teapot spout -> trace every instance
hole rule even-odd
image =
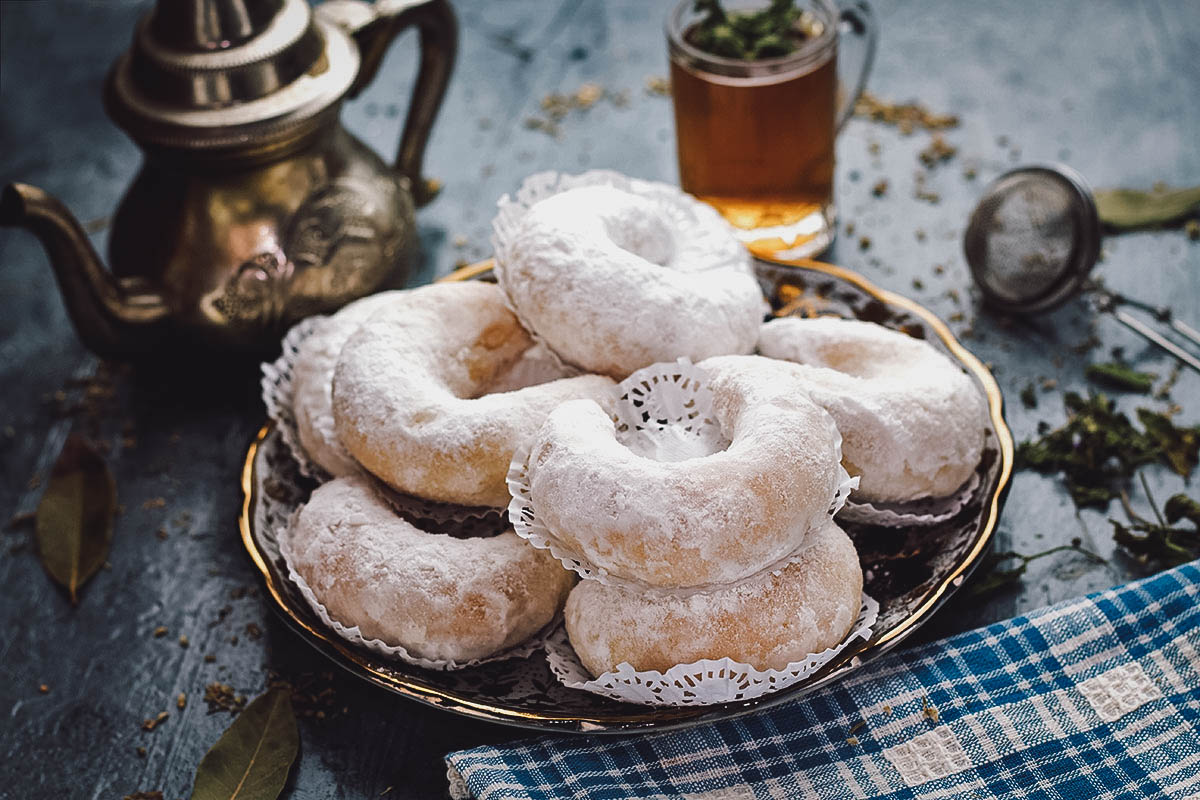
[[[168,315],[167,305],[161,294],[148,289],[141,279],[119,279],[105,268],[79,223],[57,198],[34,186],[14,182],[5,187],[0,195],[0,226],[26,228],[40,240],[55,272],[68,312],[84,344],[102,357],[129,358],[147,350],[155,337],[146,336],[147,329],[158,326]]]

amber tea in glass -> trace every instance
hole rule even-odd
[[[795,52],[782,57],[751,61],[712,55],[693,45],[690,34],[699,19],[691,0],[683,0],[666,20],[681,187],[717,208],[754,247],[802,258],[822,252],[832,242],[835,216],[833,192],[835,138],[845,113],[857,95],[869,67],[874,31],[869,10],[862,3],[840,13],[826,0],[815,0],[805,6],[803,40]],[[867,46],[853,97],[848,97],[840,113],[837,52],[839,22],[855,22]]]

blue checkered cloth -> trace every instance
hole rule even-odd
[[[547,737],[500,747],[480,747],[447,756],[452,795],[480,800],[541,799],[768,800],[866,798],[1030,798],[1050,800],[1105,800],[1155,798],[1200,800],[1200,560],[1136,582],[888,656],[834,686],[782,706],[727,721],[657,735]]]

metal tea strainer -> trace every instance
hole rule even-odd
[[[1082,291],[1099,254],[1101,229],[1094,200],[1089,185],[1077,172],[1060,164],[1024,167],[1005,173],[988,186],[971,216],[964,237],[965,257],[988,306],[1011,314],[1035,314],[1055,308]],[[1087,289],[1095,310],[1111,314],[1115,319],[1199,372],[1200,360],[1124,308],[1138,309],[1200,347],[1200,332],[1175,318],[1170,308],[1152,306],[1094,285]]]

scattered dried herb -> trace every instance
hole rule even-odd
[[[799,45],[816,33],[817,22],[811,15],[794,6],[793,0],[772,0],[766,8],[758,11],[726,12],[719,0],[694,0],[693,9],[707,16],[687,31],[685,37],[691,44],[702,50],[723,57],[750,60],[782,57],[794,52]]]
[[[939,712],[933,705],[929,703],[927,696],[922,698],[922,711],[924,715],[935,723],[939,722]]]
[[[918,103],[897,104],[882,100],[871,93],[864,91],[856,103],[854,112],[855,116],[890,125],[896,126],[903,134],[909,134],[918,127],[931,131],[938,131],[954,128],[959,125],[959,119],[956,115],[935,113]]]
[[[651,76],[646,79],[645,89],[647,94],[664,97],[670,97],[671,91],[669,79],[659,76]]]
[[[1089,364],[1086,369],[1086,377],[1093,382],[1113,389],[1144,394],[1149,393],[1153,387],[1153,383],[1157,378],[1157,374],[1137,371],[1126,364],[1116,361],[1110,362]]]
[[[1181,428],[1174,425],[1168,415],[1139,407],[1136,413],[1148,436],[1154,441],[1161,453],[1161,457],[1174,472],[1183,477],[1188,478],[1200,461],[1200,426]]]
[[[221,711],[226,711],[232,714],[237,714],[243,709],[246,703],[246,697],[242,695],[237,695],[232,686],[216,682],[211,682],[205,688],[203,699],[208,706],[208,713],[212,714]]]
[[[981,563],[975,580],[971,584],[967,594],[973,597],[978,597],[1015,584],[1021,580],[1031,562],[1053,554],[1069,550],[1080,553],[1096,563],[1105,563],[1105,559],[1081,546],[1081,540],[1075,537],[1070,544],[1056,546],[1034,554],[1026,555],[1013,551],[990,552]],[[1016,562],[1014,566],[1002,567],[1009,562]]]
[[[921,163],[927,167],[932,168],[944,162],[951,160],[957,153],[957,148],[947,143],[941,134],[935,134],[932,138],[929,145],[918,153],[918,157]]]
[[[268,673],[268,688],[286,688],[290,691],[294,711],[298,717],[322,720],[348,713],[349,709],[339,703],[336,691],[335,675],[332,671],[308,672],[285,675],[272,671]]]
[[[105,461],[83,437],[72,433],[67,439],[54,467],[47,487],[37,508],[35,526],[40,558],[48,574],[66,590],[72,604],[77,605],[79,589],[105,564],[111,542],[116,505],[116,485]]]
[[[936,205],[940,202],[940,194],[929,189],[926,184],[926,177],[924,173],[917,173],[914,183],[914,199],[916,199]]]
[[[204,757],[197,769],[191,800],[275,800],[282,790],[298,751],[299,735],[288,692],[281,689],[273,689],[260,696],[237,718]]]
[[[1160,514],[1143,476],[1143,486],[1155,517],[1154,521],[1147,520],[1134,512],[1125,493],[1121,495],[1122,504],[1129,521],[1127,525],[1110,518],[1114,540],[1142,564],[1155,564],[1166,568],[1189,562],[1200,557],[1200,502],[1181,493],[1169,497]],[[1191,522],[1191,529],[1176,524],[1182,521]]]
[[[1186,221],[1184,228],[1186,234],[1191,241],[1200,241],[1200,221],[1194,219]]]
[[[1019,397],[1023,405],[1027,409],[1036,409],[1038,405],[1038,400],[1033,383],[1029,381],[1019,393]]]
[[[1152,393],[1156,399],[1163,400],[1169,399],[1172,391],[1181,375],[1183,368],[1183,363],[1177,361],[1172,368],[1164,382]]]
[[[1094,195],[1100,219],[1103,224],[1118,230],[1167,225],[1200,210],[1200,186],[1169,190],[1165,187],[1156,187],[1150,191],[1127,189],[1097,190]]]
[[[1039,426],[1040,440],[1023,442],[1017,447],[1016,462],[1018,469],[1031,469],[1048,474],[1062,472],[1067,488],[1077,507],[1105,507],[1111,499],[1116,498],[1140,466],[1160,460],[1183,477],[1188,477],[1196,466],[1200,445],[1200,426],[1177,428],[1166,415],[1147,409],[1137,409],[1137,416],[1145,430],[1138,430],[1125,414],[1117,411],[1114,402],[1100,393],[1085,398],[1071,391],[1063,397],[1069,420],[1060,428],[1051,431],[1044,423]]]
[[[169,718],[169,712],[165,711],[161,711],[153,718],[149,718],[143,721],[141,725],[141,729],[146,732],[152,732],[161,724]]]
[[[562,130],[559,123],[574,111],[587,111],[603,98],[619,108],[628,105],[628,91],[611,91],[597,83],[589,82],[581,85],[572,93],[550,93],[541,99],[541,109],[545,116],[531,116],[524,120],[525,127],[534,130],[539,130],[557,139],[561,138]]]

